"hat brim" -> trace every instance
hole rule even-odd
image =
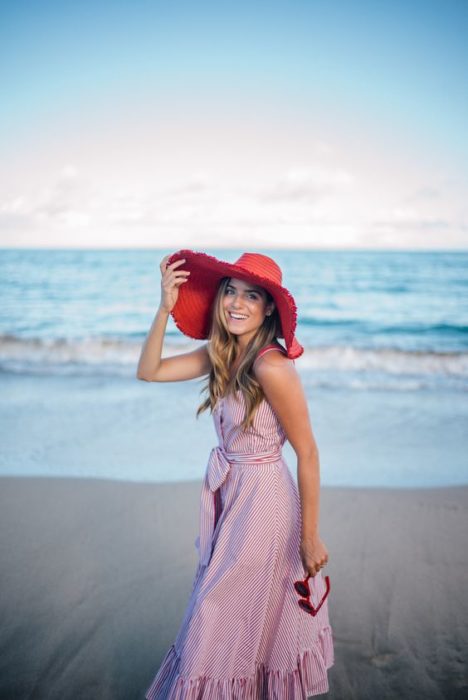
[[[289,357],[297,357],[303,352],[303,348],[294,337],[297,321],[297,308],[292,294],[284,287],[271,280],[205,253],[182,248],[170,256],[167,264],[171,264],[177,260],[185,259],[184,263],[174,269],[191,271],[187,281],[179,286],[178,299],[171,312],[176,326],[187,336],[196,339],[208,339],[211,328],[213,303],[222,277],[233,277],[252,282],[268,291],[273,298],[277,307],[281,326],[279,337],[285,340]]]

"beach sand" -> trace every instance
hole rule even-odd
[[[2,477],[0,481],[0,540],[1,602],[0,635],[0,698],[125,700],[142,699],[179,627],[189,595],[197,562],[194,541],[198,531],[198,501],[201,483],[148,484],[88,479]],[[468,690],[467,487],[431,489],[380,489],[321,487],[320,532],[329,552],[329,564],[323,571],[330,576],[329,614],[335,640],[335,664],[329,671],[330,690],[326,697],[343,700],[467,698]]]

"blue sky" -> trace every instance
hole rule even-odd
[[[467,247],[468,241],[466,198],[468,151],[468,111],[467,68],[468,2],[372,2],[293,1],[287,2],[1,2],[0,43],[0,73],[4,98],[0,116],[0,245],[150,245],[176,239],[181,244],[225,242],[244,236],[260,245],[273,230],[277,246],[293,241],[305,246],[394,247]]]

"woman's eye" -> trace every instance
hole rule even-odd
[[[248,297],[252,300],[258,300],[258,295],[254,293],[250,293]],[[227,294],[231,294],[234,290],[228,288],[225,292]]]

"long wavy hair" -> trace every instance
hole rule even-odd
[[[246,410],[241,426],[245,432],[252,425],[255,412],[264,397],[264,393],[252,370],[253,364],[260,349],[274,341],[281,332],[281,325],[276,303],[272,315],[266,315],[262,324],[253,338],[249,341],[243,358],[231,382],[229,369],[238,355],[238,343],[237,336],[229,331],[225,315],[223,300],[231,277],[222,277],[213,304],[212,322],[208,345],[208,351],[211,361],[211,367],[207,383],[200,391],[208,391],[208,396],[198,408],[196,414],[197,418],[203,411],[210,409],[212,413],[217,402],[222,397],[240,390],[243,394]],[[265,288],[261,287],[267,304],[275,300]]]

